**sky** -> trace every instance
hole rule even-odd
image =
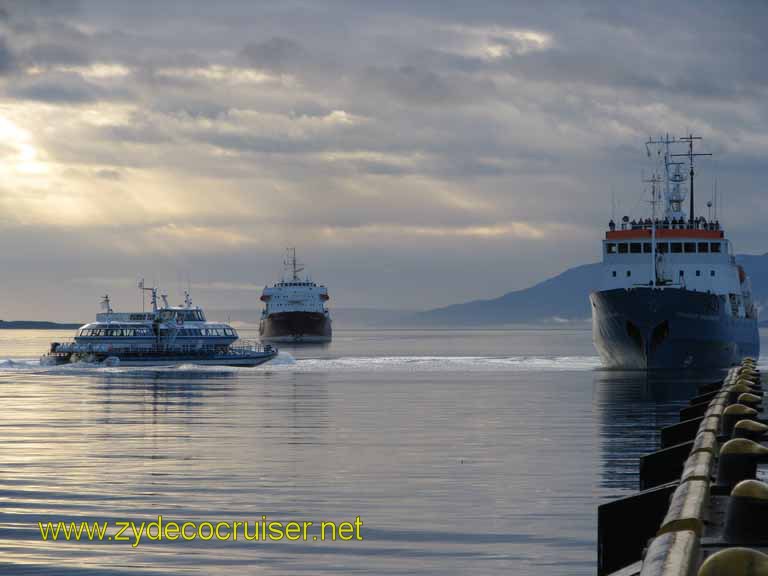
[[[425,309],[525,288],[568,267],[600,259],[600,239],[613,211],[640,217],[648,213],[641,177],[650,170],[643,143],[650,135],[696,133],[704,138],[700,149],[715,155],[699,163],[697,194],[702,215],[716,180],[723,204],[721,214],[738,253],[765,253],[766,249],[768,142],[768,4],[760,2],[681,2],[341,1],[7,1],[0,4],[0,319],[89,320],[98,310],[99,297],[108,292],[116,309],[137,308],[137,279],[144,277],[178,301],[188,285],[196,302],[214,309],[258,308],[261,288],[280,278],[285,247],[294,246],[314,279],[328,285],[334,307]]]

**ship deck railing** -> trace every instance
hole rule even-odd
[[[133,355],[167,353],[197,355],[229,355],[244,356],[263,353],[276,352],[275,348],[269,344],[263,345],[259,343],[250,341],[241,341],[235,344],[227,345],[168,344],[156,343],[149,345],[84,344],[73,342],[53,343],[51,349],[51,354],[85,353],[106,354],[112,353]]]

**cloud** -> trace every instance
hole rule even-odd
[[[0,37],[0,76],[7,74],[15,68],[15,59],[4,38]]]
[[[48,78],[25,80],[17,84],[8,90],[7,94],[15,99],[55,103],[84,103],[93,102],[99,99],[103,93],[98,87],[88,83],[73,75],[62,75],[57,78]]]
[[[254,67],[277,72],[285,72],[290,71],[310,61],[310,54],[297,42],[285,37],[274,37],[262,42],[250,42],[242,49],[241,54],[245,61]]]
[[[91,58],[88,53],[87,48],[80,43],[79,45],[73,45],[62,43],[47,43],[32,44],[23,54],[25,61],[31,66],[78,65],[87,64]]]
[[[176,277],[192,269],[210,297],[242,298],[232,306],[253,306],[252,294],[224,293],[224,286],[262,285],[278,275],[283,246],[296,244],[343,305],[430,307],[463,299],[494,296],[599,256],[599,236],[610,213],[611,189],[621,212],[637,214],[645,209],[639,177],[646,165],[641,142],[654,133],[696,131],[717,158],[700,162],[702,198],[707,195],[717,174],[739,251],[760,249],[765,199],[760,186],[766,166],[768,69],[764,65],[768,8],[716,2],[636,5],[567,1],[546,6],[504,2],[327,2],[322,5],[288,1],[268,6],[238,0],[222,6],[190,0],[181,12],[173,3],[79,2],[1,2],[0,27],[0,209],[0,243],[24,246],[24,258],[12,249],[0,254],[0,263],[13,277],[0,288],[0,318],[24,305],[24,288],[34,279],[39,302],[57,301],[57,309],[91,311],[94,300],[82,284],[51,296],[44,287],[98,272],[118,292],[132,273]],[[407,275],[410,289],[404,295],[400,279]]]

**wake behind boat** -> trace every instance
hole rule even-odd
[[[41,358],[41,364],[52,365],[78,362],[99,363],[123,366],[174,366],[184,364],[253,367],[269,361],[277,355],[277,349],[269,345],[263,346],[245,342],[236,346],[240,335],[228,324],[208,322],[201,308],[193,305],[189,293],[185,294],[184,306],[169,306],[166,295],[161,295],[163,306],[159,308],[157,288],[144,288],[143,282],[138,286],[142,290],[151,292],[152,312],[115,312],[111,307],[109,297],[105,295],[102,305],[105,312],[97,314],[96,322],[87,324],[78,329],[73,342],[53,342],[48,353]]]

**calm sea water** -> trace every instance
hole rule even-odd
[[[254,369],[40,367],[34,360],[51,340],[64,340],[71,334],[46,331],[0,331],[0,572],[11,574],[303,574],[548,574],[595,574],[597,505],[637,490],[637,457],[657,448],[659,427],[673,422],[690,389],[628,373],[600,371],[588,330],[428,331],[338,331],[328,347],[285,348],[275,363]],[[362,542],[150,542],[145,540],[136,548],[125,542],[86,543],[42,542],[36,522],[53,520],[154,521],[159,514],[172,521],[297,520],[363,520]]]

